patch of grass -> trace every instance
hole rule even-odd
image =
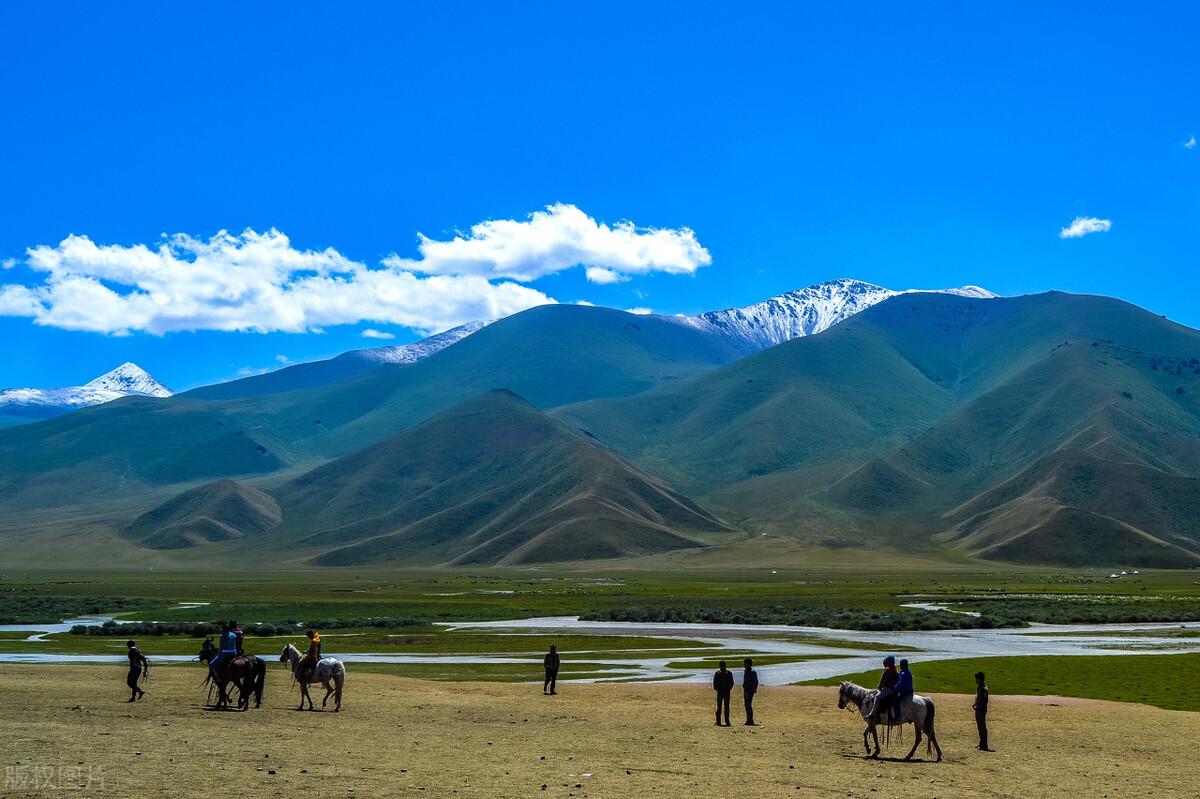
[[[819,654],[799,656],[795,655],[763,655],[752,653],[737,652],[717,657],[710,657],[697,661],[672,661],[667,664],[667,668],[693,670],[700,666],[714,669],[718,668],[720,660],[726,660],[728,668],[732,671],[739,671],[742,667],[742,660],[746,657],[751,657],[755,666],[766,666],[784,664],[801,663],[807,661],[841,657],[840,655],[824,654]]]
[[[357,663],[353,665],[353,671],[385,674],[436,681],[541,682],[545,674],[539,664],[488,663],[484,664],[403,664]],[[582,679],[592,679],[608,677],[630,677],[636,673],[593,663],[575,663],[568,666],[564,663],[558,675],[559,682]]]
[[[1102,630],[1086,632],[1059,632],[1055,631],[1035,632],[1027,633],[1031,636],[1038,636],[1062,638],[1085,637],[1105,637],[1136,638],[1145,637],[1185,639],[1190,638],[1200,638],[1200,629],[1189,629],[1122,630]]]
[[[130,611],[154,606],[159,603],[135,597],[98,595],[90,596],[59,596],[47,595],[32,586],[8,587],[0,594],[0,624],[30,624],[48,622],[60,622],[65,618]]]
[[[1200,711],[1200,686],[1195,678],[1200,666],[1200,653],[1174,655],[1074,656],[1036,656],[998,657],[913,663],[913,671],[918,692],[974,693],[974,675],[977,670],[985,672],[991,695],[1054,695],[1141,703],[1172,710]],[[874,686],[878,678],[878,670],[805,683],[816,685],[836,685],[843,679]]]

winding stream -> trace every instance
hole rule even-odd
[[[499,635],[557,634],[576,633],[611,636],[647,636],[713,643],[732,655],[749,652],[775,660],[790,658],[794,661],[759,666],[763,681],[776,684],[831,677],[874,669],[892,647],[918,650],[908,656],[915,662],[987,656],[1174,654],[1200,651],[1200,638],[1171,637],[1165,634],[1183,629],[1200,631],[1200,623],[1073,625],[1036,625],[1026,628],[896,632],[869,632],[780,625],[675,624],[583,621],[575,617],[550,617],[507,621],[445,623],[449,635],[457,631],[492,632]],[[721,653],[698,655],[640,647],[635,650],[564,651],[565,660],[596,664],[594,680],[613,679],[655,680],[670,679],[688,682],[707,682],[713,669],[705,660]],[[540,654],[527,653],[516,637],[512,655],[369,653],[331,653],[347,662],[442,665],[485,664],[528,664],[533,671],[540,669]],[[122,654],[76,655],[32,651],[0,653],[0,663],[123,663]],[[0,626],[0,631],[30,632],[25,641],[35,644],[51,634],[68,632],[74,624],[103,624],[110,617],[84,617],[60,623]],[[185,662],[195,660],[191,655],[154,656],[155,662]]]

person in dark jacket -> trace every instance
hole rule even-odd
[[[735,679],[733,673],[727,669],[726,661],[720,660],[718,670],[714,673],[713,682],[713,688],[717,695],[716,714],[716,725],[721,727],[722,709],[724,717],[724,726],[730,726],[730,707],[731,693],[735,683]]]
[[[989,748],[986,721],[989,697],[989,690],[986,684],[984,672],[980,671],[975,674],[977,689],[974,705],[975,717],[979,739],[979,743],[976,748],[982,751],[995,751]]]
[[[545,678],[543,690],[543,694],[556,695],[556,680],[560,665],[560,656],[555,645],[551,645],[549,651],[544,657],[544,662]]]
[[[884,660],[884,670],[881,676],[878,687],[879,694],[874,711],[874,718],[877,723],[888,720],[887,714],[894,700],[896,688],[899,677],[895,667],[895,658],[889,654]]]
[[[895,707],[900,708],[903,702],[912,700],[914,693],[913,675],[911,673],[907,659],[901,659],[895,687]]]
[[[127,679],[127,684],[131,691],[131,695],[128,702],[133,702],[143,697],[146,692],[139,687],[140,677],[149,666],[148,660],[140,651],[133,639],[127,641],[129,668]]]
[[[745,726],[755,726],[753,711],[753,700],[759,686],[759,681],[757,673],[752,669],[752,659],[745,657],[744,662],[745,671],[743,677],[743,693],[746,716]]]

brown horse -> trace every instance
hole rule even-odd
[[[261,707],[266,671],[266,663],[256,656],[238,655],[222,661],[216,669],[216,678],[214,682],[211,668],[204,684],[214,683],[218,690],[218,700],[216,705],[217,709],[228,709],[231,696],[226,687],[231,684],[238,689],[238,709],[243,710],[248,709],[251,694],[255,695],[255,708]],[[216,657],[219,651],[211,638],[205,639],[198,654],[198,659],[207,665]]]

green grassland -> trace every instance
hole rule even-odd
[[[1172,710],[1200,711],[1200,686],[1194,678],[1200,666],[1200,654],[1174,655],[1078,656],[1074,657],[1050,656],[998,657],[913,663],[913,671],[918,693],[971,693],[975,690],[974,675],[977,670],[985,672],[991,695],[1054,695],[1142,703]],[[837,685],[841,678],[873,686],[879,677],[875,671],[804,683],[818,685]]]
[[[1180,620],[1200,611],[1200,573],[1193,571],[1156,571],[1117,581],[1100,572],[1020,570],[941,563],[914,567],[906,563],[890,572],[883,566],[863,576],[849,566],[816,564],[811,568],[750,569],[636,570],[620,567],[585,571],[536,569],[467,572],[440,570],[189,573],[97,573],[32,571],[0,575],[0,617],[17,616],[21,622],[58,621],[93,607],[117,612],[123,619],[169,622],[206,622],[237,617],[243,624],[321,624],[330,628],[370,626],[377,623],[391,627],[564,615],[620,613],[638,609],[742,613],[748,622],[766,614],[785,624],[799,611],[897,613],[905,601],[962,602],[1020,619],[1049,622],[1084,616],[1093,621]],[[912,610],[952,627],[956,614]],[[198,607],[179,607],[194,602],[211,603]]]

